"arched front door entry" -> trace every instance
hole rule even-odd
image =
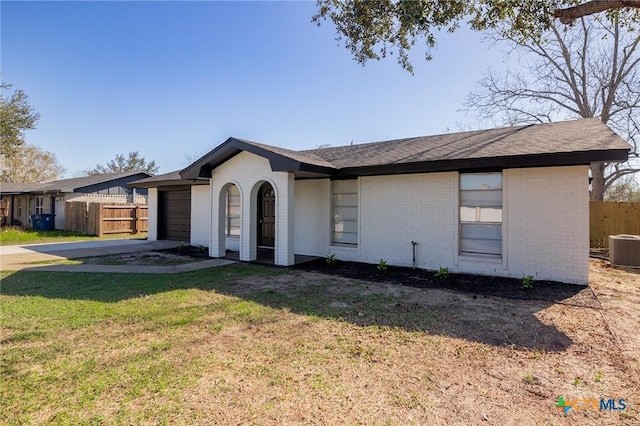
[[[275,247],[275,192],[271,184],[266,181],[260,188],[258,195],[258,246]]]

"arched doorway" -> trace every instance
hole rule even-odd
[[[259,247],[266,247],[275,248],[276,213],[275,210],[276,202],[275,190],[269,182],[263,183],[258,192],[258,212],[257,243]]]

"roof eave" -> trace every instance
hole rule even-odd
[[[210,178],[212,170],[241,152],[245,151],[259,156],[265,158],[269,161],[272,171],[291,172],[304,171],[329,175],[335,172],[335,169],[306,163],[290,158],[286,156],[232,137],[216,148],[180,172],[180,176],[185,179]]]
[[[461,171],[467,172],[497,170],[515,168],[550,167],[565,166],[588,165],[592,162],[619,162],[628,160],[628,149],[617,149],[613,150],[605,150],[539,154],[461,159],[441,160],[407,163],[341,168],[333,176],[340,178],[363,176],[421,173]]]
[[[174,180],[163,180],[148,182],[133,182],[127,183],[127,187],[134,188],[153,188],[171,186],[183,186],[187,185],[191,186],[202,185],[209,185],[209,179],[184,179],[178,180],[172,179]]]

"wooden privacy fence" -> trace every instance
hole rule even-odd
[[[101,237],[110,234],[134,234],[148,231],[148,206],[136,204],[110,204],[87,202],[67,202],[65,205],[65,228],[67,231],[80,232]]]
[[[608,248],[608,237],[612,235],[625,234],[640,235],[640,202],[612,202],[590,201],[590,247],[595,248]]]

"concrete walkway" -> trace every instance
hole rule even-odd
[[[38,264],[33,262],[59,261],[69,259],[158,250],[177,247],[179,243],[172,241],[150,241],[134,239],[130,240],[108,240],[36,244],[0,247],[0,270],[24,270],[47,271],[126,273],[175,273],[192,271],[225,265],[235,262],[224,259],[212,259],[199,262],[167,266],[121,265],[99,265],[89,264],[67,265],[56,265]]]

